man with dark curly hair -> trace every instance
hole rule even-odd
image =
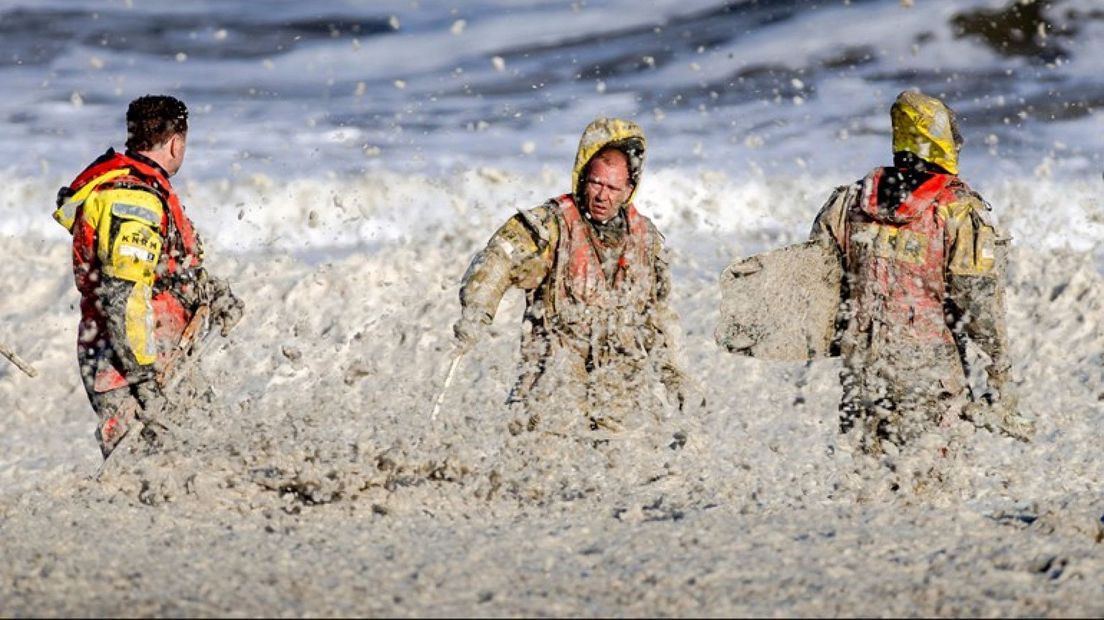
[[[74,279],[81,296],[81,316],[77,345],[82,381],[99,421],[95,434],[105,459],[124,436],[140,422],[147,423],[166,406],[163,390],[186,328],[202,307],[224,336],[241,319],[244,307],[225,281],[210,276],[205,270],[201,240],[169,180],[182,166],[187,145],[188,112],[184,103],[173,97],[147,95],[131,101],[126,116],[127,130],[126,153],[108,150],[59,192],[54,218],[72,233]]]

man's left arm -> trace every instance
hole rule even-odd
[[[1004,263],[1003,258],[1004,246],[1007,242],[990,222],[987,206],[978,198],[971,195],[947,210],[947,255],[946,270],[948,299],[955,322],[951,327],[960,351],[965,351],[966,341],[972,342],[991,359],[986,369],[987,387],[978,404],[989,406],[1010,422],[1019,419],[1010,378],[1011,364],[1008,355],[1003,279]],[[1008,433],[1022,439],[1023,435],[998,424]]]
[[[953,307],[956,324],[951,328],[962,350],[967,339],[975,343],[992,361],[988,369],[991,389],[999,393],[1005,381],[1010,366],[1007,357],[1004,298],[1002,279],[1003,267],[997,256],[998,233],[988,219],[986,206],[979,200],[971,198],[951,207],[948,211],[947,231],[948,235],[946,272],[948,297]]]

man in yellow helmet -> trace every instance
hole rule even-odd
[[[520,376],[507,401],[529,413],[528,427],[534,430],[546,405],[574,412],[593,427],[620,428],[628,411],[653,408],[661,404],[650,400],[652,378],[662,382],[680,406],[687,396],[685,377],[675,362],[678,318],[668,304],[670,274],[662,237],[649,218],[639,213],[632,202],[640,181],[645,152],[645,135],[634,122],[618,119],[597,119],[586,128],[579,144],[572,176],[572,192],[549,200],[537,208],[519,211],[500,228],[467,268],[459,295],[463,313],[453,329],[463,351],[479,340],[492,322],[504,293],[514,286],[527,292],[521,344],[522,362]]]
[[[210,276],[205,269],[200,238],[169,180],[183,165],[187,139],[187,107],[171,96],[143,96],[131,102],[128,108],[126,153],[109,150],[83,170],[71,184],[59,190],[54,218],[73,235],[73,273],[81,299],[81,321],[78,332],[78,359],[86,392],[99,420],[95,434],[105,459],[138,421],[149,422],[166,405],[162,387],[182,336],[202,305],[224,337],[241,318],[244,307],[225,281]]]
[[[958,155],[962,142],[953,112],[940,100],[914,92],[903,92],[892,106],[894,166],[875,169],[855,185],[838,188],[816,219],[811,237],[832,245],[839,255],[844,273],[837,339],[844,366],[842,372],[841,432],[855,432],[862,448],[873,453],[882,451],[884,441],[901,446],[927,431],[963,416],[980,425],[1027,441],[1034,430],[1018,413],[1009,377],[1010,365],[1006,343],[1002,258],[1007,240],[991,224],[988,205],[958,177]],[[987,389],[976,398],[971,393],[964,368],[967,341],[975,343],[991,360],[986,369]]]

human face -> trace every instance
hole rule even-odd
[[[617,151],[608,151],[598,155],[590,163],[584,185],[584,193],[586,200],[586,209],[591,218],[601,223],[605,223],[616,215],[632,193],[633,187],[630,178],[627,159],[624,154]]]

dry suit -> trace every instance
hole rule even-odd
[[[835,246],[845,272],[837,343],[843,361],[840,427],[844,433],[856,428],[861,445],[870,452],[880,452],[884,440],[900,446],[938,425],[947,425],[963,414],[971,397],[964,365],[967,341],[972,341],[989,357],[987,402],[1011,406],[1002,279],[1004,245],[1009,241],[993,227],[986,202],[956,175],[960,140],[952,112],[939,100],[908,91],[899,96],[892,109],[895,166],[875,169],[852,187],[840,187],[816,218],[811,237]]]
[[[95,433],[105,457],[146,409],[162,398],[155,376],[159,365],[178,343],[182,333],[198,306],[217,296],[233,299],[239,317],[241,308],[224,283],[208,276],[204,268],[201,241],[166,173],[157,163],[137,153],[109,150],[59,191],[54,218],[71,232],[74,281],[81,296],[77,349],[82,381],[100,422]]]
[[[530,413],[529,428],[536,426],[543,408],[551,405],[572,411],[592,425],[615,429],[624,424],[626,412],[634,408],[654,409],[662,403],[655,399],[653,387],[663,383],[674,398],[681,396],[683,374],[676,363],[678,318],[669,306],[670,274],[662,236],[651,221],[631,204],[640,179],[645,151],[645,136],[635,123],[617,119],[597,119],[585,129],[578,149],[572,176],[573,193],[558,196],[535,208],[519,211],[494,234],[485,248],[475,256],[463,278],[460,294],[463,315],[457,326],[458,335],[491,324],[505,291],[513,287],[525,290],[526,300],[522,331],[520,375],[507,401]],[[583,188],[587,167],[594,155],[611,146],[627,153],[634,190],[620,212],[609,221],[601,224],[586,217]]]

